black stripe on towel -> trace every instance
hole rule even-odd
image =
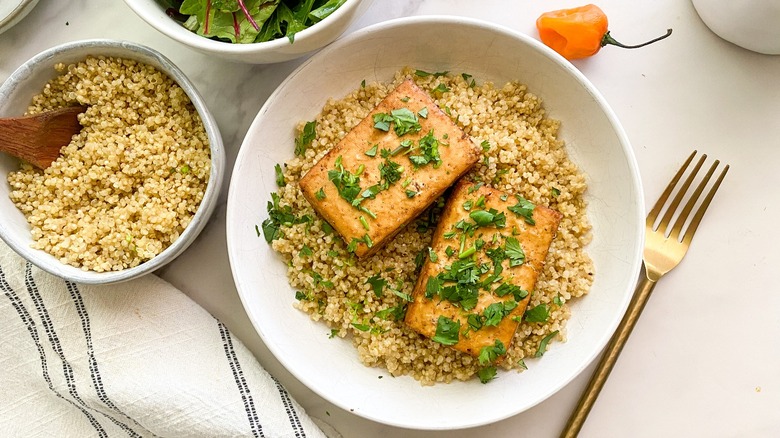
[[[90,319],[87,310],[80,292],[76,284],[69,281],[65,281],[66,287],[74,303],[75,307],[80,319],[86,343],[90,374],[93,385],[100,401],[102,402],[109,408],[133,422],[137,426],[143,429],[145,433],[152,434],[135,420],[118,408],[108,396],[105,390],[92,343],[92,339]],[[136,432],[130,429],[125,430],[132,437],[141,437]]]
[[[95,412],[100,414],[119,427],[131,436],[136,437],[140,437],[130,427],[112,416],[101,411],[90,407],[81,399],[76,388],[73,369],[69,362],[65,357],[59,338],[56,333],[48,311],[45,306],[32,274],[32,267],[31,263],[27,262],[25,272],[25,284],[42,321],[47,336],[52,347],[58,356],[62,363],[64,376],[71,396],[82,406]]]
[[[264,437],[261,424],[257,415],[253,399],[234,349],[232,342],[231,335],[226,326],[222,322],[217,321],[223,343],[225,353],[243,402],[253,436],[258,437]]]
[[[295,433],[295,437],[304,438],[306,435],[299,418],[288,392],[286,390],[276,378],[272,376],[278,390],[290,423]]]
[[[34,321],[14,290],[10,286],[7,282],[1,266],[0,269],[0,290],[2,290],[17,312],[22,322],[26,327],[38,351],[42,369],[42,375],[49,389],[58,397],[68,402],[81,411],[98,433],[100,437],[107,437],[106,432],[95,418],[88,411],[71,400],[66,398],[55,389],[49,374],[45,351],[41,343],[37,328]]]

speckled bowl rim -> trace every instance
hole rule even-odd
[[[190,245],[205,226],[216,205],[223,179],[225,163],[225,155],[222,138],[217,125],[200,94],[184,73],[171,61],[159,52],[140,44],[128,41],[105,39],[92,39],[71,42],[53,47],[37,54],[16,69],[0,87],[0,102],[7,101],[27,79],[31,72],[50,62],[52,59],[75,50],[94,49],[93,56],[99,56],[108,50],[128,52],[122,56],[152,65],[166,74],[180,86],[191,100],[202,120],[210,143],[211,166],[209,180],[203,198],[193,219],[177,240],[154,258],[137,266],[119,271],[103,272],[86,271],[63,263],[55,259],[40,257],[44,251],[30,248],[31,239],[29,235],[25,239],[14,232],[10,232],[4,221],[0,221],[0,236],[14,251],[39,268],[64,279],[86,284],[104,284],[122,282],[147,274],[172,261]],[[4,106],[0,103],[0,110]]]

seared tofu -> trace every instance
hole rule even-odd
[[[450,186],[477,163],[481,150],[435,103],[432,98],[410,80],[406,80],[393,91],[353,129],[300,180],[300,186],[305,197],[318,213],[337,230],[357,257],[364,257],[374,253],[431,204]]]
[[[419,333],[477,357],[484,347],[495,346],[498,339],[507,349],[527,307],[539,273],[542,269],[551,243],[557,231],[561,213],[542,206],[535,206],[518,197],[462,179],[453,189],[433,238],[432,253],[423,266],[413,292],[413,301],[406,312],[405,323]]]

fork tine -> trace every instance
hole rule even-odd
[[[689,215],[699,198],[701,194],[713,175],[720,162],[719,160],[715,160],[715,161],[710,168],[691,196],[675,222],[669,237],[679,241],[682,229]]]
[[[691,243],[694,234],[716,192],[729,169],[729,165],[726,165],[724,169],[721,173],[694,216],[683,237],[683,243],[687,245]]]
[[[664,205],[671,194],[674,188],[684,173],[685,170],[690,164],[697,152],[695,149],[681,167],[677,173],[672,179],[663,192],[652,209],[648,214],[646,221],[647,229],[655,229],[654,225],[657,218]]]
[[[694,168],[690,173],[680,188],[673,200],[670,204],[658,226],[658,230],[665,233],[677,209],[702,166],[708,155],[703,154],[699,159]]]

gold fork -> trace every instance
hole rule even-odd
[[[727,164],[700,204],[688,224],[688,218],[720,163],[717,159],[692,194],[678,215],[675,214],[706,158],[706,154],[702,155],[661,217],[662,210],[697,153],[695,150],[673,178],[647,217],[644,254],[644,274],[641,278],[626,312],[605,350],[601,359],[587,387],[583,393],[562,434],[561,438],[573,438],[577,436],[617,360],[641,313],[656,283],[660,278],[679,264],[688,250],[694,234],[712,199],[729,169]]]

